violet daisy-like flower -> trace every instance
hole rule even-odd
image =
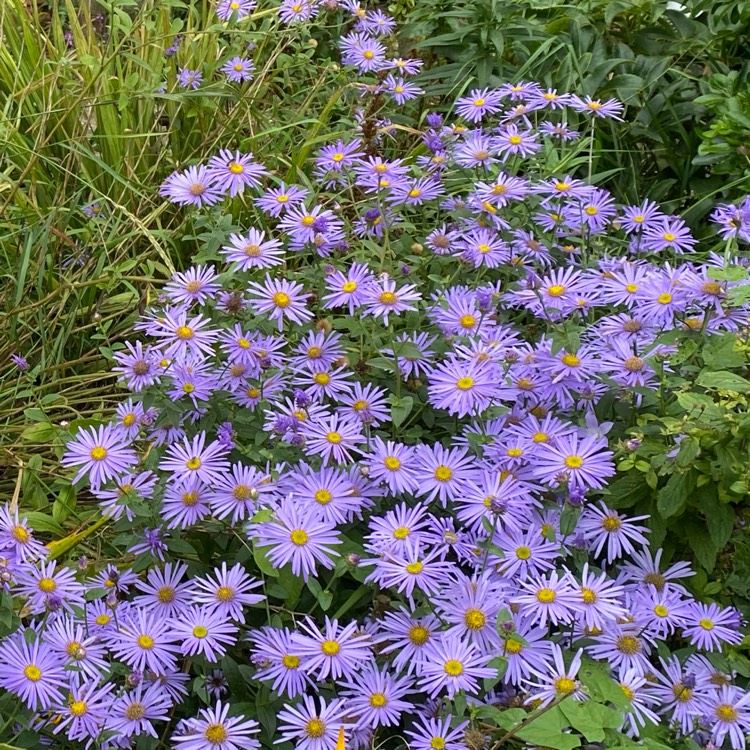
[[[237,56],[235,56],[224,63],[220,68],[221,72],[225,74],[229,82],[236,82],[240,83],[252,80],[255,67],[253,61]]]
[[[673,656],[667,661],[660,659],[664,672],[656,672],[656,676],[661,684],[653,686],[651,690],[661,703],[659,712],[678,724],[683,734],[688,734],[693,728],[697,720],[709,713],[712,689],[707,677],[697,672],[682,667],[678,657]]]
[[[341,59],[343,64],[357,67],[360,72],[364,73],[376,71],[384,67],[386,59],[385,48],[380,42],[364,33],[353,32],[341,38],[340,42],[342,51]]]
[[[460,689],[474,695],[480,690],[479,679],[496,677],[496,670],[487,667],[489,656],[481,653],[474,644],[465,642],[457,636],[446,636],[431,643],[421,652],[420,675],[419,687],[432,698],[444,691],[450,700]]]
[[[705,604],[691,601],[688,605],[689,612],[682,619],[681,625],[683,637],[688,638],[692,644],[706,651],[721,651],[723,642],[735,645],[741,642],[743,637],[740,631],[741,620],[739,612],[732,607],[722,608],[715,603]]]
[[[273,489],[269,476],[264,472],[253,467],[245,466],[241,464],[233,464],[231,473],[216,481],[212,487],[211,504],[213,515],[217,518],[222,519],[231,516],[231,522],[236,523],[251,516],[258,505],[262,504],[263,496]]]
[[[168,720],[172,702],[159,684],[145,685],[142,681],[132,690],[123,693],[112,701],[105,719],[105,729],[113,731],[124,737],[138,736],[142,734],[157,738],[158,734],[152,722]]]
[[[333,414],[317,423],[305,423],[300,431],[305,438],[305,453],[321,456],[324,465],[331,463],[339,464],[347,463],[353,460],[352,452],[357,453],[361,452],[357,446],[365,441],[360,422],[345,418],[337,414]]]
[[[424,90],[414,84],[404,80],[402,77],[396,77],[389,74],[383,82],[383,87],[389,92],[396,103],[400,105],[423,94]]]
[[[111,693],[116,685],[107,682],[103,687],[99,687],[100,680],[98,678],[76,687],[72,687],[69,695],[64,698],[61,695],[51,709],[54,714],[54,735],[64,730],[69,740],[82,741],[98,736],[101,732],[112,701]]]
[[[562,651],[557,643],[552,643],[551,648],[551,654],[554,664],[548,665],[545,673],[535,672],[536,676],[543,681],[538,683],[532,682],[528,683],[532,689],[531,694],[526,702],[532,703],[540,708],[564,697],[570,697],[576,700],[584,700],[586,696],[577,677],[581,664],[582,649],[578,650],[569,666],[565,665]]]
[[[181,68],[178,72],[177,81],[178,85],[183,88],[191,88],[196,91],[200,86],[203,80],[203,75],[201,71],[187,68]]]
[[[202,304],[208,299],[214,298],[220,287],[215,281],[217,275],[213,266],[202,266],[198,265],[183,272],[175,273],[169,282],[165,285],[164,290],[170,297],[173,302],[178,304],[183,303],[189,304],[195,302]]]
[[[627,611],[622,604],[624,589],[607,576],[606,571],[597,575],[589,570],[589,564],[585,563],[581,576],[575,576],[568,571],[568,580],[571,587],[578,595],[577,612],[581,615],[582,625],[590,630],[597,629],[603,631],[611,623],[625,616]]]
[[[244,271],[255,268],[268,268],[283,263],[284,252],[281,241],[272,238],[265,239],[265,232],[251,227],[245,235],[230,234],[229,244],[221,248],[228,262],[234,262],[236,269]]]
[[[492,363],[463,359],[453,356],[434,367],[430,374],[428,389],[429,399],[433,406],[447,410],[449,414],[456,415],[460,418],[472,413],[478,413],[489,407],[497,394],[498,378],[498,371]]]
[[[187,168],[184,172],[175,172],[166,179],[159,190],[159,194],[180,205],[193,205],[198,207],[211,206],[220,201],[223,196],[221,189],[215,184],[206,166],[202,165],[196,165]]]
[[[393,667],[400,671],[404,670],[409,674],[417,670],[420,660],[419,653],[433,638],[437,638],[442,625],[435,615],[429,614],[418,617],[402,606],[398,612],[387,612],[379,625],[379,630],[373,640],[380,646],[379,653],[386,654],[393,654]]]
[[[657,252],[670,249],[679,254],[687,252],[692,252],[697,242],[683,220],[675,217],[665,217],[651,225],[644,227],[641,245],[643,248]]]
[[[216,13],[219,18],[224,21],[233,19],[240,20],[248,16],[255,8],[257,4],[255,0],[220,0],[216,7]]]
[[[48,709],[52,703],[60,698],[62,691],[68,683],[68,676],[64,670],[65,660],[59,655],[44,647],[42,643],[36,640],[29,643],[20,632],[5,640],[0,651],[0,687],[19,697],[30,710],[35,711]]]
[[[125,342],[126,351],[117,351],[113,353],[113,357],[117,364],[111,371],[118,373],[118,382],[124,383],[129,390],[138,392],[159,381],[160,374],[158,368],[159,355],[152,349],[139,341],[134,343]]]
[[[571,95],[569,105],[576,111],[601,118],[610,118],[615,120],[622,121],[621,114],[624,108],[622,103],[613,98],[603,101],[587,96],[583,98],[577,95]]]
[[[18,508],[11,509],[10,505],[6,503],[0,507],[0,557],[12,556],[25,562],[29,562],[46,556],[48,551],[44,544],[34,539],[33,530],[28,527],[27,518],[19,518]]]
[[[169,446],[166,455],[159,465],[160,469],[172,472],[174,482],[178,485],[185,483],[192,479],[197,479],[209,485],[229,469],[229,463],[226,459],[227,449],[217,441],[206,444],[206,432],[200,431],[191,441],[185,438],[182,445],[174,444]]]
[[[341,694],[347,701],[347,707],[351,714],[358,717],[357,727],[362,728],[366,727],[393,726],[398,724],[402,714],[414,708],[413,703],[401,699],[413,690],[411,678],[407,676],[397,677],[393,675],[386,669],[370,664],[347,681],[340,683],[344,689]]]
[[[714,747],[721,748],[728,736],[733,750],[743,750],[746,746],[746,738],[750,730],[750,693],[744,692],[737,687],[723,685],[708,700],[709,705],[706,716],[712,724],[711,739]]]
[[[236,563],[231,569],[227,569],[227,565],[224,561],[220,568],[215,569],[212,577],[201,578],[195,579],[195,589],[193,593],[193,602],[211,607],[223,617],[233,619],[239,622],[245,622],[243,607],[251,606],[265,600],[265,596],[261,594],[249,593],[261,586],[262,582],[257,580],[248,574],[241,563]]]
[[[66,567],[59,566],[55,560],[46,561],[39,562],[37,567],[27,565],[19,569],[16,576],[16,589],[18,593],[28,598],[24,606],[30,614],[36,614],[44,612],[52,607],[62,607],[70,612],[73,605],[83,605],[83,586],[76,580],[74,571]]]
[[[253,281],[249,286],[249,291],[251,295],[251,306],[255,314],[267,314],[270,320],[275,320],[279,331],[283,329],[284,320],[288,319],[296,324],[304,324],[314,315],[304,306],[310,295],[305,293],[301,284],[283,279],[274,279],[267,275],[263,285]]]
[[[416,493],[421,496],[425,494],[429,502],[437,498],[444,508],[448,502],[462,496],[466,481],[475,478],[477,472],[473,467],[474,459],[469,457],[467,449],[461,448],[446,449],[437,444],[430,447],[421,445],[416,454],[415,471]]]
[[[432,177],[425,177],[412,180],[405,180],[394,183],[387,200],[397,204],[414,205],[420,206],[427,201],[432,201],[444,193],[444,188],[440,181]]]
[[[607,449],[607,440],[596,436],[589,436],[582,439],[575,435],[566,435],[559,438],[554,445],[541,444],[535,460],[534,473],[537,478],[556,487],[566,480],[570,488],[599,489],[606,485],[604,480],[614,475],[613,453]]]
[[[157,674],[161,674],[166,670],[175,669],[180,648],[175,642],[177,639],[169,629],[165,628],[163,618],[144,609],[135,609],[120,621],[120,628],[112,637],[111,649],[116,657],[132,668],[142,672],[146,667]]]
[[[326,616],[323,630],[309,617],[299,626],[301,632],[293,635],[293,640],[298,646],[300,656],[304,659],[303,668],[307,674],[313,676],[318,682],[331,678],[338,681],[341,677],[350,678],[373,659],[370,635],[360,632],[355,620],[344,626],[340,626],[338,620]]]
[[[97,489],[108,480],[127,471],[137,462],[137,456],[129,446],[130,442],[117,427],[110,425],[102,425],[97,428],[93,427],[79,430],[74,439],[67,444],[61,463],[65,467],[80,467],[73,480],[74,484],[86,475],[92,489]]]
[[[313,683],[302,667],[304,658],[301,653],[301,646],[296,635],[285,628],[281,629],[266,626],[258,630],[252,631],[248,638],[253,642],[252,661],[263,666],[254,674],[256,680],[273,680],[271,687],[276,694],[292,698],[303,693]]]
[[[183,734],[173,733],[171,737],[174,747],[183,750],[254,750],[260,747],[260,742],[251,736],[260,732],[258,722],[251,719],[247,720],[243,715],[228,717],[230,704],[218,700],[213,708],[200,709],[198,717],[187,720],[187,733]]]
[[[134,603],[151,609],[157,614],[166,618],[178,615],[190,601],[193,590],[193,581],[182,581],[187,571],[187,565],[169,562],[162,568],[152,568],[148,573],[146,581],[137,581],[136,586],[143,594],[135,598]]]
[[[453,716],[448,716],[441,719],[420,716],[416,718],[413,729],[404,732],[409,739],[409,746],[411,750],[434,750],[439,747],[443,750],[463,750],[466,746],[464,742],[465,730],[469,723],[468,721],[459,722],[455,727],[451,728],[454,718]]]
[[[330,570],[335,564],[331,558],[340,556],[332,547],[341,544],[340,536],[334,525],[320,519],[315,508],[299,508],[291,495],[275,510],[275,518],[270,521],[251,524],[247,529],[258,547],[272,547],[266,554],[273,565],[280,568],[290,562],[294,576],[300,576],[306,581],[311,574],[316,574],[317,563]]]
[[[317,699],[305,694],[301,702],[294,705],[287,704],[278,713],[280,741],[294,742],[295,750],[330,750],[337,742],[341,729],[347,727],[347,713],[346,702],[341,699],[334,699],[327,703],[323,697]]]
[[[216,340],[219,332],[215,329],[207,328],[212,321],[200,314],[188,320],[188,312],[183,308],[178,308],[164,313],[163,317],[158,320],[149,332],[155,337],[163,340],[163,356],[167,358],[167,366],[171,357],[178,356],[184,358],[191,355],[197,358],[213,354],[213,344]]]
[[[490,89],[474,89],[469,92],[468,96],[462,97],[456,100],[455,105],[457,114],[470,122],[478,122],[487,115],[497,113],[501,108],[502,96],[495,90]]]
[[[518,583],[525,593],[512,598],[520,605],[520,614],[528,618],[530,623],[544,626],[550,621],[553,625],[570,622],[575,618],[576,596],[566,576],[561,576],[554,570],[547,576],[541,576],[534,580]]]
[[[180,528],[187,528],[210,515],[210,492],[207,485],[197,477],[190,477],[179,483],[171,483],[166,489],[162,503],[161,514],[169,529]]]
[[[295,205],[304,203],[305,199],[309,192],[306,188],[302,188],[296,185],[287,186],[282,180],[278,187],[268,189],[264,194],[259,197],[254,199],[254,202],[261,210],[270,215],[276,217]]]
[[[645,625],[651,633],[665,639],[674,633],[676,628],[682,626],[691,611],[690,603],[684,599],[682,593],[667,586],[660,591],[652,586],[647,586],[633,597],[630,607],[636,621]]]
[[[210,662],[217,662],[226,652],[226,648],[236,643],[237,626],[228,621],[226,616],[210,605],[205,605],[201,607],[186,607],[179,613],[179,617],[173,618],[170,622],[170,628],[175,637],[180,640],[181,653],[185,656],[201,654]]]
[[[504,162],[511,156],[519,155],[523,157],[532,155],[541,149],[541,145],[538,141],[538,137],[536,133],[528,130],[522,130],[516,125],[512,124],[508,124],[498,131],[496,138],[496,149]]]
[[[323,296],[323,301],[327,307],[335,308],[340,307],[348,307],[350,315],[371,296],[371,290],[376,288],[377,283],[374,276],[366,264],[355,263],[345,272],[335,271],[326,278],[326,288],[329,293]]]
[[[592,505],[586,508],[579,521],[578,530],[583,533],[595,556],[599,556],[606,546],[606,559],[611,562],[625,555],[635,553],[634,543],[647,546],[648,542],[644,534],[648,529],[642,526],[637,525],[637,521],[649,519],[647,515],[628,518],[620,514],[615,510],[610,510],[602,500],[599,507]]]
[[[233,197],[243,192],[246,187],[259,187],[261,183],[259,178],[269,172],[261,165],[254,161],[252,153],[241,154],[238,150],[234,152],[227,149],[222,149],[219,154],[211,158],[208,163],[208,174],[216,189],[226,193]]]
[[[312,471],[303,466],[301,471],[294,473],[290,479],[290,490],[294,492],[295,501],[317,508],[319,515],[325,520],[335,524],[346,522],[356,515],[361,515],[362,498],[351,495],[351,483],[347,475],[340,468],[325,467],[316,471]]]
[[[364,459],[364,463],[368,466],[370,478],[374,481],[384,481],[393,495],[398,494],[416,489],[416,464],[414,448],[392,441],[384,442],[379,436],[375,436],[370,442],[371,456]]]

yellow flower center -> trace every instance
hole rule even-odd
[[[623,365],[626,370],[630,372],[640,372],[643,368],[645,363],[643,359],[633,356],[635,357],[629,357],[623,361]]]
[[[596,592],[591,589],[586,587],[582,587],[580,591],[583,602],[588,605],[596,603],[598,599]]]
[[[518,135],[511,135],[508,140],[509,140],[510,144],[514,145],[518,145],[522,143],[522,137]]]
[[[108,452],[105,448],[100,446],[95,446],[90,452],[90,456],[93,460],[98,461],[105,459],[108,454]]]
[[[305,215],[301,220],[302,225],[308,227],[312,226],[313,225],[315,221],[315,217],[311,215]]]
[[[405,569],[409,574],[416,575],[422,571],[423,567],[423,562],[418,561],[411,563],[407,564]]]
[[[290,537],[290,541],[297,546],[303,546],[307,543],[309,538],[307,533],[301,529],[296,529],[291,532]]]
[[[357,412],[360,412],[365,409],[369,408],[369,403],[364,400],[357,400],[352,405],[352,409]]]
[[[300,659],[298,656],[290,654],[285,654],[282,659],[282,664],[285,668],[290,669],[294,669],[298,668],[300,663]]]
[[[111,618],[108,614],[99,614],[95,619],[95,624],[102,626],[106,625],[110,622]]]
[[[542,588],[536,593],[536,597],[539,602],[546,604],[553,603],[556,599],[556,594],[553,589],[547,588]]]
[[[374,58],[374,54],[371,50],[367,50],[363,52],[363,56],[364,58],[369,60]]]
[[[433,750],[444,750],[446,746],[446,742],[444,738],[436,736],[430,740],[429,747]]]
[[[459,323],[462,328],[469,329],[473,328],[476,324],[476,319],[473,315],[467,314],[460,318]]]
[[[576,355],[570,354],[566,354],[561,358],[561,362],[565,365],[569,367],[576,367],[580,365],[580,359]]]
[[[439,481],[444,482],[450,481],[453,475],[452,470],[448,467],[444,465],[439,465],[435,470],[434,474],[434,478]]]
[[[169,603],[173,602],[176,596],[176,592],[174,588],[170,586],[164,586],[159,588],[157,592],[157,599],[162,603]]]
[[[137,416],[133,413],[129,413],[124,416],[122,420],[122,424],[127,427],[131,427],[135,424],[137,420]]]
[[[314,493],[315,500],[319,503],[324,505],[329,503],[332,498],[331,492],[325,489],[321,489]]]
[[[142,703],[138,701],[134,701],[127,706],[124,712],[125,718],[131,721],[136,721],[142,719],[146,716],[146,706]]]
[[[41,670],[35,665],[31,664],[26,666],[24,670],[24,676],[32,682],[36,682],[40,680],[42,676]]]
[[[208,635],[208,631],[206,627],[201,625],[198,625],[194,627],[192,632],[193,636],[200,639],[204,638]]]
[[[634,655],[640,652],[642,648],[642,646],[638,638],[632,635],[621,635],[616,639],[615,644],[617,650],[626,655]]]
[[[326,437],[328,442],[334,444],[338,444],[342,441],[342,437],[340,433],[333,431],[327,433]]]
[[[521,560],[528,560],[532,554],[531,549],[527,546],[519,546],[515,552],[517,558]]]
[[[70,714],[75,717],[80,717],[84,715],[88,710],[87,703],[83,701],[75,701],[70,704],[69,709]]]
[[[537,432],[533,434],[532,439],[534,443],[543,443],[548,442],[549,438],[548,434],[543,432]]]
[[[382,693],[377,692],[372,694],[371,695],[369,701],[370,705],[375,708],[379,708],[383,707],[387,705],[388,701],[387,697]]]
[[[327,373],[316,373],[313,377],[314,382],[319,385],[325,386],[330,382],[331,378]]]
[[[233,588],[227,586],[223,586],[218,588],[215,592],[215,596],[216,600],[222,603],[225,603],[233,601],[235,597],[235,592]]]
[[[622,523],[621,519],[617,516],[606,516],[601,520],[601,525],[604,530],[608,532],[616,532],[622,527]]]
[[[57,584],[53,579],[48,577],[44,577],[39,580],[38,585],[38,589],[44,593],[50,593],[56,590]]]
[[[319,718],[315,717],[308,720],[305,725],[305,733],[308,738],[319,738],[324,736],[326,732],[326,724]]]
[[[482,98],[479,98],[474,100],[473,104],[475,105],[473,106],[480,107],[485,105],[486,100]]]
[[[384,459],[384,464],[387,469],[394,471],[400,469],[401,465],[401,461],[397,457],[393,456],[389,456]]]
[[[353,281],[346,281],[342,286],[342,291],[348,293],[355,291],[358,287],[357,282]]]
[[[656,605],[653,609],[654,613],[657,617],[664,618],[668,616],[669,612],[667,607],[663,605]]]
[[[456,385],[459,390],[464,391],[470,390],[474,385],[474,379],[468,376],[460,378],[456,381]]]
[[[568,694],[574,692],[576,689],[576,682],[568,677],[562,677],[555,680],[554,685],[556,692],[564,694]]]
[[[657,298],[657,303],[664,305],[671,303],[672,299],[672,293],[661,293]]]
[[[179,339],[184,341],[192,339],[194,336],[194,330],[187,326],[181,326],[176,329],[175,334]]]
[[[137,645],[141,648],[146,650],[150,650],[154,647],[154,642],[153,638],[147,635],[140,635],[137,639]]]
[[[31,536],[27,529],[19,525],[17,525],[13,527],[12,526],[11,535],[18,543],[25,544],[30,540]]]
[[[337,153],[332,156],[332,160],[337,163],[343,161],[344,157],[344,153]]]
[[[182,494],[181,501],[185,507],[193,507],[198,503],[200,499],[200,494],[196,491],[190,491]]]
[[[201,460],[198,456],[191,458],[186,462],[186,467],[191,470],[197,470],[202,464]]]
[[[451,659],[444,663],[444,672],[450,676],[455,677],[459,676],[464,672],[464,668],[461,662],[457,660]]]
[[[340,652],[341,648],[340,644],[334,640],[325,640],[321,645],[321,650],[323,654],[330,657],[335,656]]]
[[[398,300],[397,295],[391,292],[384,292],[379,295],[379,300],[382,304],[387,305],[394,305]]]
[[[668,242],[672,242],[676,239],[676,235],[670,232],[667,232],[662,235],[663,239]]]
[[[422,625],[413,625],[408,632],[408,638],[411,643],[418,646],[421,646],[428,642],[430,638],[430,633],[428,629]]]
[[[477,631],[482,629],[486,623],[486,616],[481,610],[474,608],[466,610],[464,617],[464,623],[468,629]]]
[[[195,390],[195,386],[191,383],[185,383],[182,387],[182,389],[185,394],[189,394],[193,392]]]
[[[595,216],[598,212],[598,211],[597,207],[593,206],[587,206],[585,209],[585,213],[590,216]]]
[[[273,295],[272,301],[275,305],[283,309],[287,307],[291,304],[291,298],[286,294],[282,292],[278,292]]]
[[[226,741],[229,736],[229,734],[224,726],[218,723],[212,723],[207,725],[204,731],[204,737],[207,742],[214,745],[220,745]]]
[[[564,462],[567,467],[571,469],[577,469],[581,467],[584,462],[582,457],[576,455],[572,455],[566,457]]]
[[[393,529],[393,537],[397,539],[402,540],[408,537],[411,531],[405,526],[401,526]]]
[[[506,643],[506,653],[513,655],[519,654],[523,649],[523,644],[518,641],[512,640],[508,640]]]
[[[511,458],[517,458],[522,456],[524,452],[522,448],[510,448],[506,451],[506,455]]]
[[[710,630],[714,629],[714,623],[710,619],[704,618],[699,621],[699,625],[702,629],[710,631]]]
[[[721,704],[715,707],[715,716],[720,721],[728,723],[732,723],[737,722],[738,714],[735,708],[728,704]]]
[[[558,297],[562,296],[565,292],[565,287],[561,285],[552,285],[547,288],[547,295],[554,297]]]

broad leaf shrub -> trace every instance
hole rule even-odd
[[[596,129],[621,119],[623,104],[522,82],[472,89],[455,102],[456,119],[417,114],[419,61],[396,57],[388,15],[353,4],[291,2],[278,9],[288,33],[339,14],[341,60],[352,80],[344,99],[351,110],[320,136],[322,144],[289,175],[236,146],[233,137],[166,176],[158,192],[184,220],[185,240],[199,245],[191,268],[174,274],[127,341],[111,343],[112,370],[128,393],[109,420],[75,419],[60,461],[74,482],[65,500],[100,507],[77,533],[43,546],[14,499],[0,514],[3,583],[0,658],[2,735],[18,746],[212,750],[277,746],[305,750],[382,747],[451,750],[527,745],[569,749],[595,743],[610,747],[744,747],[750,722],[739,610],[691,592],[691,563],[667,558],[647,513],[624,515],[616,468],[655,491],[662,517],[701,514],[718,550],[730,492],[742,497],[745,474],[699,463],[718,443],[704,433],[743,419],[747,275],[736,248],[750,239],[748,200],[716,208],[706,243],[699,243],[684,221],[649,201],[623,206],[591,181]],[[263,13],[246,0],[224,0],[216,9],[223,34]],[[181,69],[178,84],[201,95],[204,73],[198,65]],[[251,74],[247,50],[220,66],[228,77]],[[696,501],[697,469],[715,485],[715,505]],[[77,544],[89,554],[72,560]]]

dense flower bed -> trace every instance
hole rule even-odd
[[[353,17],[340,42],[343,63],[359,74],[356,118],[335,131],[296,185],[281,180],[250,154],[229,147],[167,177],[160,194],[189,211],[204,243],[193,267],[174,276],[137,327],[140,336],[114,351],[115,371],[130,394],[109,423],[79,427],[61,460],[100,503],[115,532],[109,542],[114,561],[57,562],[12,507],[0,516],[4,579],[24,622],[0,647],[0,684],[26,706],[18,726],[97,748],[160,747],[230,750],[284,742],[301,750],[382,747],[455,750],[520,742],[566,749],[588,742],[743,746],[750,723],[749,695],[720,658],[721,648],[742,641],[739,612],[691,596],[689,563],[662,564],[662,550],[649,547],[647,516],[626,517],[606,491],[618,451],[634,450],[608,418],[613,402],[638,406],[656,404],[664,372],[691,372],[672,344],[675,332],[692,331],[698,340],[746,325],[745,273],[735,257],[736,242],[749,240],[750,205],[719,206],[712,218],[722,237],[702,248],[684,221],[649,201],[623,207],[590,179],[595,128],[620,119],[622,104],[519,82],[458,97],[451,116],[408,114],[420,61],[393,57],[391,18],[351,2],[283,2],[279,17],[292,24],[344,9]],[[221,2],[217,15],[232,24],[252,15],[253,2]],[[239,55],[221,67],[231,84],[252,76],[252,60]],[[200,91],[202,71],[182,69],[178,84]]]

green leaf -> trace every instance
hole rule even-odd
[[[737,374],[727,371],[707,372],[705,371],[700,373],[696,381],[698,385],[702,386],[709,389],[724,390],[739,393],[745,393],[750,392],[750,381]]]
[[[657,499],[657,509],[660,515],[664,518],[669,518],[683,512],[690,494],[693,490],[695,486],[695,479],[692,471],[682,473],[676,473],[672,474],[664,487],[658,492]]]
[[[66,533],[62,526],[51,518],[48,514],[34,511],[21,514],[26,519],[30,527],[36,531],[50,533],[59,538],[64,537]]]
[[[727,544],[733,531],[735,519],[735,513],[733,509],[730,505],[719,502],[713,486],[711,486],[715,500],[709,508],[704,507],[702,502],[699,506],[704,512],[707,526],[712,540],[716,546],[721,549]]]
[[[255,562],[258,567],[266,576],[277,577],[280,575],[280,571],[272,565],[267,556],[265,549],[259,546],[256,541],[253,545],[253,557]]]
[[[399,399],[394,397],[390,400],[391,404],[391,416],[394,426],[399,427],[407,419],[413,408],[414,400],[411,396],[404,396]]]
[[[580,738],[575,734],[563,733],[563,729],[568,726],[568,721],[560,710],[560,704],[531,721],[516,733],[517,737],[533,744],[560,750],[572,750],[580,745]]]

